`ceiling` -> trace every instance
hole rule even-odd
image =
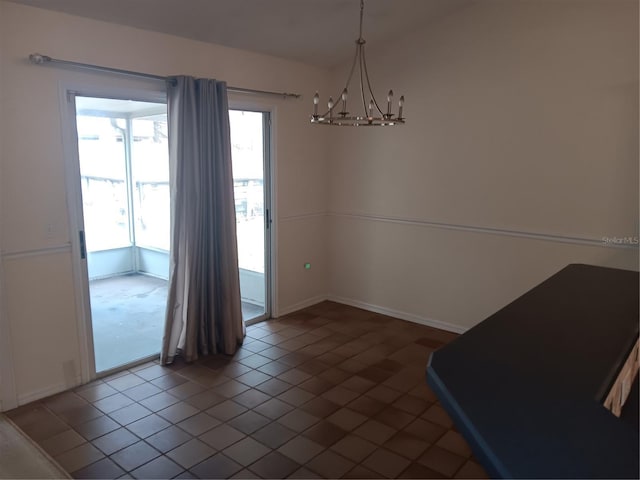
[[[334,67],[353,56],[352,45],[358,35],[359,0],[8,0],[13,2],[110,22],[267,54],[322,67]],[[394,39],[419,28],[469,3],[472,0],[366,0],[363,37],[373,46]]]

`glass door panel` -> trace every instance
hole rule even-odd
[[[95,367],[96,373],[103,373],[159,354],[163,330],[169,268],[169,229],[170,217],[168,180],[169,175],[166,104],[76,96],[76,113],[84,234],[86,245],[87,276]]]
[[[245,323],[264,319],[270,314],[268,302],[268,258],[269,232],[267,228],[269,211],[268,204],[268,167],[268,113],[238,110],[230,110],[230,120],[235,200],[239,265],[243,315]]]

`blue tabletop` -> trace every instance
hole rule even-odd
[[[620,368],[638,337],[639,301],[638,272],[583,265],[570,265],[431,355],[427,371],[427,380],[491,476],[505,478],[639,478],[639,437],[637,427],[616,417],[601,405]]]

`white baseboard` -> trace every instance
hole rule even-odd
[[[78,375],[75,379],[74,385],[70,386],[65,383],[61,383],[44,388],[18,395],[18,405],[21,406],[32,402],[38,400],[66,391],[81,384],[81,377]]]
[[[327,295],[317,295],[319,296],[312,297],[302,301],[279,309],[276,318],[283,316],[288,314],[308,307],[329,299]]]
[[[360,301],[330,294],[327,299],[331,301],[348,305],[366,310],[423,325],[455,333],[461,334],[466,332],[469,328],[429,318],[428,318],[405,312],[375,305]]]

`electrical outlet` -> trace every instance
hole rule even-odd
[[[49,239],[54,237],[55,233],[55,225],[52,223],[47,223],[45,226],[45,238],[47,238]]]

